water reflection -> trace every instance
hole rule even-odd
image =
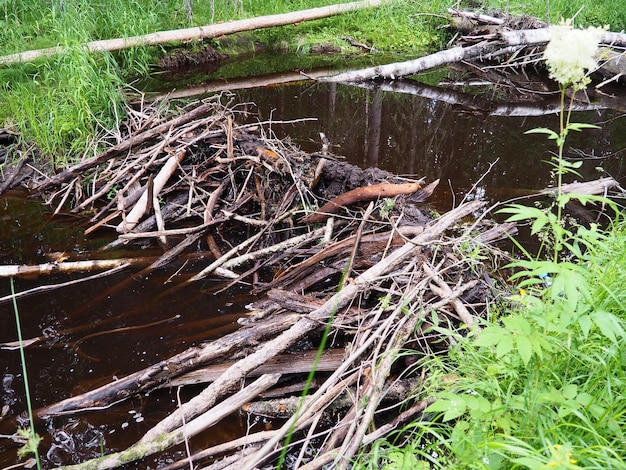
[[[493,163],[498,161],[480,183],[485,198],[493,202],[551,185],[550,167],[545,164],[554,148],[553,143],[538,135],[525,135],[524,131],[538,127],[558,127],[557,114],[546,114],[523,116],[503,116],[477,112],[469,108],[410,94],[384,91],[379,87],[365,88],[327,83],[299,83],[286,86],[234,91],[238,100],[254,102],[262,120],[289,120],[313,116],[319,121],[285,126],[273,125],[272,130],[281,138],[290,137],[306,150],[315,151],[321,147],[319,132],[324,132],[331,142],[335,153],[346,157],[349,162],[365,167],[376,166],[396,173],[443,180],[434,200],[440,209],[445,209],[461,198],[485,173]],[[619,179],[624,175],[623,158],[626,146],[626,128],[623,115],[611,110],[576,112],[573,120],[600,124],[600,129],[570,134],[568,154],[585,161],[581,171],[585,179],[594,179],[609,174]]]

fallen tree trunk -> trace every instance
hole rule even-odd
[[[374,79],[393,79],[400,77],[418,73],[452,63],[463,61],[493,52],[502,46],[487,42],[483,42],[469,47],[463,47],[459,46],[422,57],[414,60],[371,67],[359,70],[342,73],[332,76],[318,79],[319,81],[326,82],[359,82]]]
[[[288,13],[272,15],[198,27],[158,32],[139,36],[93,41],[82,46],[91,52],[114,51],[140,46],[150,46],[175,42],[213,38],[236,33],[258,29],[293,24],[327,17],[343,13],[367,8],[380,6],[383,2],[382,0],[365,0],[349,3],[333,5]],[[39,58],[55,55],[63,52],[66,48],[60,46],[50,48],[34,50],[8,55],[0,57],[0,64],[7,65],[15,63],[32,61]]]
[[[497,52],[513,53],[524,47],[545,45],[551,39],[552,31],[548,28],[541,29],[517,30],[502,30],[487,36],[482,36],[479,43],[466,47],[459,46],[432,54],[413,60],[362,69],[338,74],[330,77],[320,78],[319,81],[338,82],[359,82],[374,79],[391,79],[416,74],[430,69],[457,62],[474,59],[479,57],[484,59]],[[626,46],[626,34],[610,32],[604,32],[600,41],[601,45],[622,47]]]

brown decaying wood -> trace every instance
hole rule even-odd
[[[315,371],[324,372],[336,370],[343,360],[345,351],[341,349],[332,349],[324,352],[321,356],[319,362],[314,364],[317,351],[304,351],[297,354],[283,354],[269,360],[264,364],[258,368],[250,372],[246,377],[253,378],[265,374],[279,373],[282,374],[298,374],[307,373],[315,367]],[[232,360],[217,363],[191,371],[175,378],[160,386],[161,388],[172,387],[205,383],[209,383],[215,380],[232,365],[237,361]]]
[[[417,183],[409,183],[397,184],[383,183],[354,189],[338,196],[322,206],[320,209],[302,218],[301,221],[305,223],[319,223],[324,221],[331,215],[348,206],[358,202],[364,202],[374,200],[378,198],[389,198],[404,194],[410,194],[415,192],[421,188],[421,185]]]

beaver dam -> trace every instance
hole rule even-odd
[[[42,292],[72,290],[79,324],[65,329],[54,323],[26,336],[23,342],[9,341],[0,344],[3,350],[18,350],[22,344],[30,355],[47,354],[45,347],[66,349],[72,357],[66,370],[78,368],[78,357],[89,362],[89,372],[122,345],[134,353],[148,347],[134,336],[150,328],[162,339],[176,336],[176,321],[190,309],[190,291],[212,300],[225,292],[246,292],[230,304],[247,304],[245,313],[206,303],[206,317],[222,311],[231,324],[216,329],[214,319],[194,319],[187,342],[170,340],[150,361],[111,365],[106,380],[82,381],[71,391],[36,404],[37,425],[48,432],[44,465],[76,469],[151,466],[156,458],[158,468],[247,468],[276,467],[318,469],[328,464],[349,469],[353,457],[379,439],[395,434],[407,423],[435,418],[424,410],[435,400],[421,389],[426,376],[419,361],[434,354],[444,356],[455,339],[478,331],[507,287],[500,277],[511,255],[498,244],[517,232],[516,225],[492,220],[493,208],[478,198],[466,197],[441,215],[429,206],[429,199],[440,181],[416,175],[402,176],[377,168],[362,169],[346,162],[324,134],[315,137],[317,150],[305,152],[274,130],[293,121],[252,121],[249,106],[224,93],[177,108],[165,101],[138,101],[128,111],[128,116],[100,147],[105,149],[54,175],[50,168],[38,168],[32,150],[19,147],[13,134],[4,130],[0,137],[8,152],[22,152],[24,157],[5,173],[0,192],[21,183],[48,202],[57,218],[80,221],[85,237],[110,237],[94,251],[69,250],[41,263],[12,263],[0,267],[1,276],[21,279],[46,276],[55,281],[2,297],[2,302],[24,302]],[[98,299],[114,299],[117,292],[137,290],[148,277],[159,280],[160,291],[144,305],[145,323],[132,325],[116,323],[131,301],[111,302],[105,318],[92,319],[90,310],[96,301],[81,299],[91,279],[113,279],[107,288],[88,295]],[[127,429],[130,413],[137,424],[144,419],[136,409],[165,388],[172,397],[173,409],[143,428],[139,439],[128,445],[114,445],[113,431]],[[3,375],[3,396],[10,398],[3,410],[0,431],[8,435],[27,423],[17,411],[12,373]],[[602,195],[618,185],[611,177],[562,187],[562,191]],[[226,439],[211,439],[211,430],[222,436],[233,416],[252,425]],[[168,308],[177,315],[155,321],[153,312]],[[21,442],[17,439],[1,449],[13,457]],[[86,425],[79,417],[88,414],[107,426]],[[589,208],[577,207],[577,214],[597,217]],[[32,380],[48,388],[46,373]],[[408,92],[428,94],[433,90],[417,86]],[[551,189],[529,197],[551,198]],[[462,104],[460,92],[447,97]],[[88,345],[100,341],[98,351]]]
[[[509,256],[491,244],[515,232],[515,226],[489,221],[484,201],[463,201],[447,213],[432,215],[427,200],[438,182],[400,177],[378,169],[361,170],[329,152],[329,141],[321,134],[318,153],[307,153],[272,135],[270,123],[238,124],[246,118],[246,106],[232,104],[227,93],[186,106],[172,116],[160,103],[138,105],[129,115],[115,145],[50,178],[36,172],[32,184],[61,213],[91,214],[85,233],[117,231],[118,237],[99,249],[98,259],[73,260],[71,254],[42,265],[3,266],[4,276],[100,271],[87,279],[126,271],[133,274],[101,295],[108,295],[178,259],[195,259],[202,268],[191,272],[180,269],[163,283],[162,300],[191,284],[199,287],[208,279],[219,280],[220,291],[239,284],[257,296],[235,328],[219,337],[202,341],[164,359],[37,410],[50,426],[86,411],[110,409],[160,388],[193,390],[186,402],[151,428],[133,445],[66,468],[112,468],[181,446],[203,431],[218,427],[226,417],[238,413],[270,419],[274,426],[181,456],[167,468],[188,466],[190,460],[213,469],[275,465],[285,448],[290,467],[319,468],[331,461],[344,468],[360,449],[420,417],[433,398],[420,392],[423,375],[418,362],[424,355],[445,353],[454,331],[463,335],[478,328],[501,288],[492,276],[499,259]],[[107,258],[125,245],[138,245],[161,256]],[[581,190],[600,192],[615,183],[600,181]],[[68,455],[51,460],[58,465],[77,461]],[[50,340],[52,336],[26,339],[27,346]],[[58,287],[85,280],[81,276]]]

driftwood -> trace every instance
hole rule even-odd
[[[140,36],[94,41],[84,44],[82,47],[91,52],[113,51],[140,46],[151,46],[168,43],[213,38],[256,29],[287,25],[323,18],[343,13],[366,8],[377,7],[382,4],[382,0],[366,0],[334,5],[289,13],[272,15],[184,29],[158,32]],[[53,47],[51,48],[28,51],[0,57],[0,64],[8,65],[13,63],[34,61],[39,58],[55,55],[64,51],[64,47]]]
[[[35,277],[41,275],[46,275],[62,273],[70,273],[101,270],[108,270],[123,267],[148,265],[154,261],[154,259],[144,258],[124,258],[122,259],[88,260],[82,261],[68,261],[52,262],[36,265],[4,265],[0,266],[0,277]]]
[[[331,215],[346,207],[359,202],[369,201],[381,198],[392,198],[399,195],[406,194],[412,194],[422,189],[420,183],[414,183],[394,184],[385,183],[376,185],[362,187],[349,191],[338,196],[333,199],[314,212],[301,219],[302,222],[309,223],[318,223],[322,222]],[[425,200],[430,196],[439,182],[438,179],[427,188],[423,188],[424,194],[420,199]]]

